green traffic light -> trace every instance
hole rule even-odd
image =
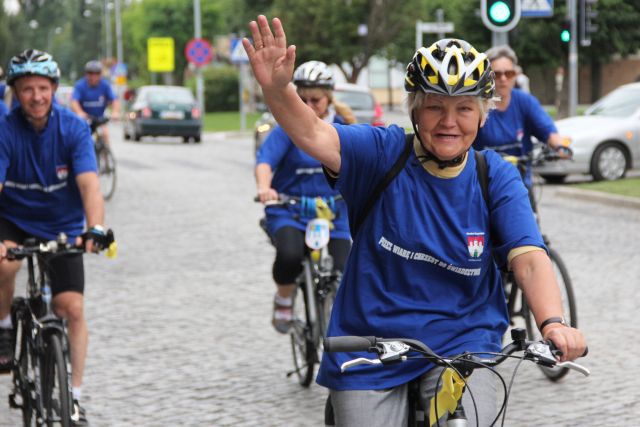
[[[511,18],[512,12],[508,5],[503,1],[497,1],[490,6],[489,11],[489,16],[491,20],[497,23],[505,23]]]
[[[561,41],[565,43],[569,43],[571,38],[571,35],[569,30],[565,29],[563,30],[562,30],[560,35]]]

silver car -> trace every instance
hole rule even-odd
[[[594,180],[615,180],[624,177],[627,170],[637,167],[640,160],[640,83],[633,83],[619,87],[595,103],[585,111],[584,116],[571,117],[556,122],[560,136],[570,136],[574,159],[549,162],[534,169],[546,180],[552,182],[562,182],[568,174],[591,174]]]

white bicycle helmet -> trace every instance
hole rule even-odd
[[[295,71],[293,77],[293,82],[297,87],[310,88],[316,88],[333,89],[335,84],[332,71],[329,68],[324,62],[318,61],[309,61],[300,65]]]

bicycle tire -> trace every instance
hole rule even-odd
[[[571,280],[566,267],[563,261],[557,252],[553,248],[549,248],[549,254],[561,293],[563,308],[563,315],[569,325],[576,329],[578,325],[577,308]],[[528,333],[529,339],[534,340],[543,339],[537,328],[535,320],[533,316],[526,306],[523,297],[523,302],[526,312],[526,328]],[[546,377],[552,381],[557,381],[564,377],[569,372],[569,368],[551,368],[538,365]]]
[[[14,387],[14,393],[18,393],[21,401],[17,402],[22,412],[23,424],[24,427],[30,427],[34,424],[36,417],[34,416],[35,406],[33,398],[35,383],[33,372],[35,368],[33,355],[35,354],[28,332],[31,329],[26,325],[22,319],[23,314],[17,314],[13,321],[16,326],[16,342],[14,358],[16,362],[14,366],[12,379]]]
[[[312,279],[309,262],[304,262],[303,273],[301,282],[296,290],[293,305],[293,320],[290,334],[293,360],[294,364],[294,371],[297,375],[299,384],[304,387],[308,387],[311,383],[313,379],[315,366],[317,362],[317,348],[313,339],[314,333],[314,326],[310,318],[310,310],[315,310],[315,307],[309,307],[307,293],[304,291],[306,282]]]
[[[49,331],[45,338],[45,345],[42,357],[42,373],[41,371],[43,413],[46,426],[60,425],[63,427],[69,427],[71,423],[70,416],[71,410],[71,403],[69,385],[69,378],[66,361],[63,348],[63,338],[61,333],[57,331]]]
[[[117,178],[116,167],[116,161],[109,147],[102,141],[96,144],[96,158],[101,191],[105,200],[110,200],[115,192]]]

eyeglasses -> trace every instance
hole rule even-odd
[[[516,71],[514,70],[509,70],[505,71],[494,71],[495,78],[497,79],[501,79],[503,76],[507,78],[507,79],[511,79],[516,76]]]
[[[317,104],[321,102],[323,98],[321,97],[311,97],[309,98],[300,96],[300,99],[306,104],[312,103],[313,104]]]

